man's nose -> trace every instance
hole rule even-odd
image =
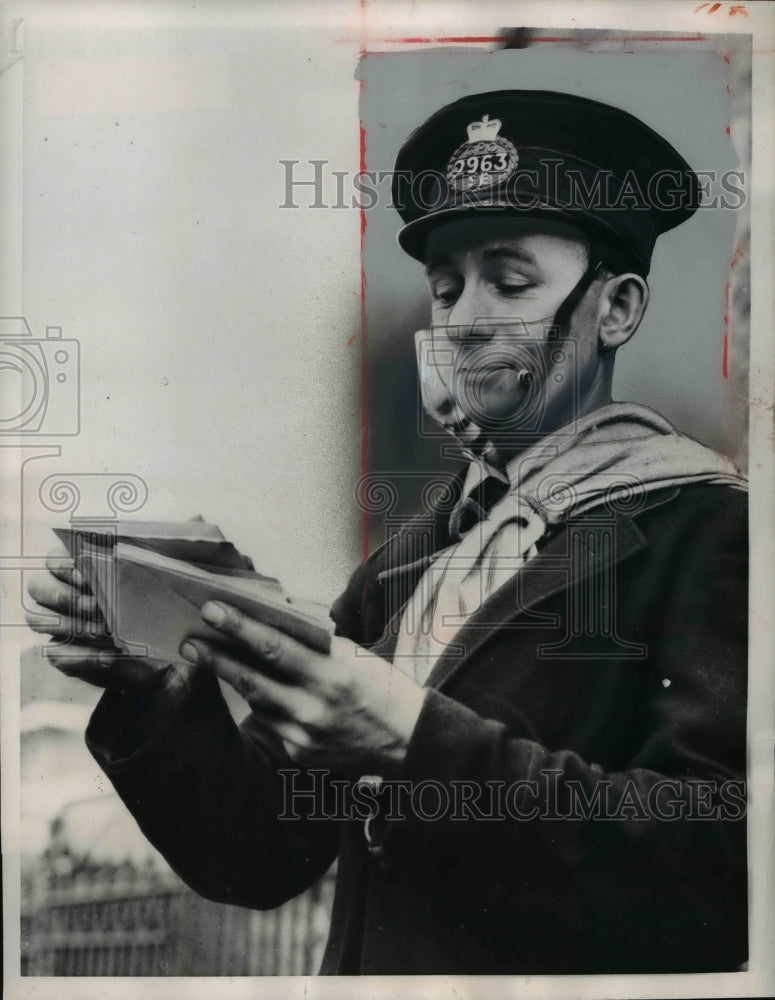
[[[491,339],[495,330],[495,325],[489,314],[485,298],[475,287],[470,290],[465,289],[447,315],[447,335],[450,340],[457,343],[462,343],[474,340],[479,341]]]

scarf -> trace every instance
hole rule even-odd
[[[509,581],[536,552],[538,546],[551,527],[613,501],[621,508],[635,510],[647,492],[701,483],[747,489],[746,481],[731,461],[679,432],[660,414],[639,404],[611,403],[546,436],[507,464],[508,492],[460,541],[437,554],[405,607],[395,654],[396,665],[411,672],[420,683],[426,679],[435,663],[465,623],[498,587]],[[488,475],[502,476],[482,463],[469,471],[467,491]]]

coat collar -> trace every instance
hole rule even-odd
[[[648,542],[632,517],[621,511],[597,511],[593,510],[553,534],[523,571],[492,594],[462,628],[434,666],[426,684],[432,687],[441,688],[495,632],[506,627],[521,628],[552,624],[553,618],[537,610],[537,606],[553,595],[560,593],[601,572],[603,568],[617,565],[648,546]],[[421,558],[399,565],[390,565],[389,560],[378,575],[380,584],[408,598],[434,559],[430,552]],[[432,529],[441,549],[449,544],[447,506],[443,512],[435,511],[409,523],[401,534]],[[370,652],[388,659],[394,655],[405,599]],[[676,488],[647,495],[637,514],[671,501],[680,493]]]

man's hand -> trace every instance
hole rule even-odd
[[[425,690],[386,661],[368,654],[347,639],[334,636],[330,654],[322,654],[220,602],[210,602],[202,608],[202,618],[222,635],[221,643],[210,643],[198,637],[188,639],[181,647],[181,655],[198,663],[206,663],[247,700],[256,718],[282,741],[290,757],[300,765],[328,767],[347,775],[357,776],[367,772],[396,773],[404,760],[406,750],[425,697]]]
[[[78,678],[97,686],[126,693],[142,688],[154,688],[165,694],[175,695],[187,687],[192,668],[184,665],[173,665],[149,658],[131,658],[121,654],[109,636],[105,621],[88,586],[62,545],[49,553],[45,562],[49,570],[35,574],[29,582],[28,593],[39,607],[25,611],[27,624],[33,631],[51,636],[56,642],[43,647],[44,655],[64,674]]]

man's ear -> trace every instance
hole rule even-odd
[[[628,341],[637,330],[647,307],[649,296],[649,288],[644,278],[634,273],[626,273],[610,278],[605,284],[601,297],[601,312],[598,333],[599,346],[602,351],[613,351]]]

